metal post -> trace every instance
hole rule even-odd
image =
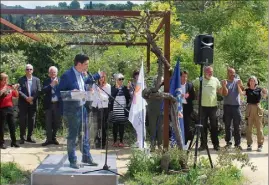
[[[169,11],[168,11],[165,16],[165,21],[164,19],[165,25],[165,29],[164,46],[164,55],[169,64],[170,62],[170,16],[171,12]],[[169,100],[165,100],[164,103],[164,116],[163,139],[163,147],[164,149],[168,149],[169,143]],[[170,74],[169,70],[165,65],[164,72],[164,92],[169,92],[170,78]]]

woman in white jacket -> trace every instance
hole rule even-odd
[[[107,83],[107,77],[105,72],[102,72],[99,80],[98,81],[98,86],[95,84],[93,84],[92,89],[94,92],[92,107],[94,107],[97,113],[97,129],[98,129],[96,134],[95,139],[96,148],[103,148],[104,150],[106,143],[106,132],[108,125],[107,120],[109,112],[108,106],[109,100],[109,98],[108,93],[110,96],[111,92],[111,85]]]

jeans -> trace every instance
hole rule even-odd
[[[231,124],[233,121],[234,133],[235,146],[239,146],[241,143],[241,134],[240,127],[241,117],[240,106],[238,105],[224,105],[224,114],[225,132],[225,140],[227,144],[229,144],[231,140],[232,132],[231,128]]]
[[[80,129],[80,125],[82,124],[82,128],[83,134],[82,132],[83,138],[82,143],[82,159],[92,159],[92,157],[89,151],[90,151],[89,139],[88,126],[88,119],[87,115],[88,115],[87,111],[84,105],[79,107],[75,106],[72,106],[72,102],[67,103],[64,106],[64,116],[66,119],[68,123],[68,131],[67,144],[68,158],[70,163],[76,163],[77,161],[77,157],[75,153],[76,147],[76,139],[79,133]]]

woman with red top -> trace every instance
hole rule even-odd
[[[18,90],[17,90],[19,86],[18,84],[14,85],[8,85],[8,75],[4,73],[1,73],[0,76],[0,148],[2,149],[6,149],[6,147],[4,143],[4,126],[5,122],[7,122],[9,128],[11,140],[11,147],[20,147],[16,144],[15,129],[14,119],[13,110],[13,106],[12,97],[18,97]]]

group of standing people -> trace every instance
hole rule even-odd
[[[213,148],[216,150],[220,149],[218,134],[217,109],[217,95],[223,96],[224,105],[223,106],[224,113],[223,118],[225,125],[225,138],[226,144],[225,148],[231,148],[232,144],[231,140],[232,136],[232,131],[231,126],[233,126],[234,144],[235,148],[242,150],[241,143],[241,136],[240,123],[243,118],[240,110],[241,100],[241,96],[246,96],[247,100],[247,107],[245,115],[245,119],[247,120],[247,128],[246,132],[247,140],[247,150],[252,150],[252,130],[254,125],[257,129],[258,151],[262,151],[263,144],[264,140],[262,119],[263,113],[260,103],[262,96],[267,96],[267,90],[258,86],[259,84],[256,77],[252,76],[248,79],[246,88],[244,87],[242,82],[238,77],[237,79],[235,71],[232,67],[227,69],[227,79],[220,81],[215,77],[213,75],[213,69],[210,65],[204,68],[204,75],[202,79],[202,86],[201,109],[202,120],[204,137],[201,140],[200,150],[205,150],[207,143],[207,135],[209,129],[211,136],[211,140],[213,144]],[[186,142],[191,139],[190,129],[190,120],[193,109],[192,102],[198,94],[199,84],[199,79],[197,79],[192,83],[187,81],[187,72],[183,71],[181,74],[181,86],[183,94],[183,105],[185,136],[185,140]]]
[[[19,111],[20,145],[26,142],[37,143],[32,136],[35,125],[35,120],[38,103],[38,97],[44,93],[44,100],[43,104],[44,108],[46,129],[46,140],[41,146],[46,146],[51,144],[60,145],[56,138],[57,132],[61,125],[61,114],[66,118],[68,129],[67,144],[68,158],[70,162],[70,167],[75,168],[80,168],[77,164],[77,158],[75,152],[77,136],[79,137],[83,128],[84,133],[82,140],[82,162],[92,165],[97,165],[93,160],[90,153],[89,135],[88,131],[89,127],[87,123],[89,118],[88,115],[91,110],[97,113],[97,126],[98,130],[96,134],[96,142],[98,147],[106,145],[108,121],[113,124],[113,147],[124,147],[123,139],[124,133],[124,126],[128,119],[128,113],[131,100],[131,82],[126,87],[123,83],[125,77],[120,73],[115,75],[116,84],[112,86],[107,83],[106,72],[99,72],[93,75],[88,72],[89,58],[85,55],[79,54],[74,57],[74,66],[69,69],[58,79],[58,69],[54,66],[49,67],[49,78],[45,80],[42,87],[39,79],[32,74],[34,70],[32,64],[27,64],[25,70],[25,76],[19,79],[18,84],[12,85],[8,85],[8,75],[1,73],[0,80],[0,149],[6,149],[4,142],[4,123],[8,123],[11,139],[11,147],[19,147],[16,141],[15,132],[15,128],[13,104],[12,98],[19,98],[18,103]],[[82,104],[76,101],[62,101],[61,91],[89,91],[92,97]],[[26,135],[26,128],[29,129]],[[119,144],[118,141],[118,133],[119,135]],[[86,120],[82,121],[83,117]]]
[[[18,84],[12,85],[8,85],[8,75],[4,73],[1,73],[0,80],[0,126],[1,128],[0,133],[1,137],[0,146],[1,149],[6,149],[6,146],[4,142],[4,123],[6,122],[8,123],[11,139],[11,147],[20,147],[16,142],[15,131],[14,114],[12,97],[19,98],[18,102],[19,108],[20,135],[20,144],[24,144],[25,141],[32,143],[35,143],[35,141],[32,137],[35,121],[37,106],[38,97],[41,90],[40,80],[32,75],[33,71],[33,66],[27,63],[25,70],[25,76],[19,79]],[[28,129],[27,138],[25,138],[26,132],[26,128]]]
[[[33,143],[37,142],[32,137],[34,127],[39,95],[44,93],[44,105],[46,128],[46,140],[41,146],[46,146],[52,144],[59,145],[56,136],[61,124],[61,111],[67,119],[68,129],[67,145],[68,157],[71,168],[79,168],[75,151],[77,138],[80,134],[82,129],[84,130],[82,150],[82,162],[92,165],[97,165],[93,160],[90,153],[89,137],[88,130],[87,119],[90,109],[97,114],[97,132],[95,138],[96,147],[106,146],[108,122],[113,123],[113,147],[124,147],[123,139],[125,123],[128,122],[128,114],[139,72],[134,70],[133,77],[133,82],[129,82],[127,86],[124,85],[124,76],[120,73],[115,75],[115,85],[112,86],[107,83],[107,77],[105,72],[99,72],[93,75],[87,72],[89,63],[89,58],[85,55],[79,54],[74,57],[74,66],[69,69],[58,79],[58,69],[54,66],[49,67],[49,78],[45,80],[42,87],[39,79],[33,75],[33,65],[27,64],[25,70],[25,76],[19,79],[18,84],[12,85],[8,85],[8,77],[5,73],[1,73],[0,78],[0,148],[5,150],[4,137],[4,123],[7,122],[9,128],[11,140],[11,147],[20,147],[16,142],[12,98],[18,98],[20,130],[20,144],[27,142]],[[264,138],[262,121],[263,111],[260,105],[261,97],[267,95],[267,90],[260,88],[256,76],[251,76],[248,80],[247,87],[244,87],[242,81],[236,77],[235,69],[228,67],[227,74],[227,79],[220,82],[217,78],[213,76],[213,69],[210,65],[204,68],[204,76],[202,80],[201,112],[202,118],[203,130],[205,137],[201,139],[201,145],[199,149],[203,150],[207,144],[207,129],[211,134],[211,139],[215,150],[219,150],[218,128],[217,117],[217,94],[224,96],[224,107],[225,139],[227,148],[232,147],[231,136],[231,126],[233,123],[234,131],[235,148],[241,149],[241,136],[240,125],[242,117],[240,110],[240,96],[245,95],[247,98],[247,107],[245,118],[247,121],[247,150],[252,150],[252,129],[254,125],[257,129],[258,147],[258,151],[262,150]],[[191,115],[193,111],[193,101],[198,93],[199,78],[192,83],[188,81],[188,71],[181,71],[181,82],[185,139],[185,144],[193,138],[190,129],[191,119]],[[159,147],[162,143],[161,138],[163,117],[162,102],[148,102],[148,113],[154,113],[158,115],[148,117],[150,123],[151,141],[152,148],[156,145],[155,137],[157,134],[157,142]],[[90,91],[92,98],[82,104],[75,101],[66,101],[62,104],[62,99],[60,91]],[[26,128],[29,129],[26,136]],[[85,115],[85,121],[82,120]]]

